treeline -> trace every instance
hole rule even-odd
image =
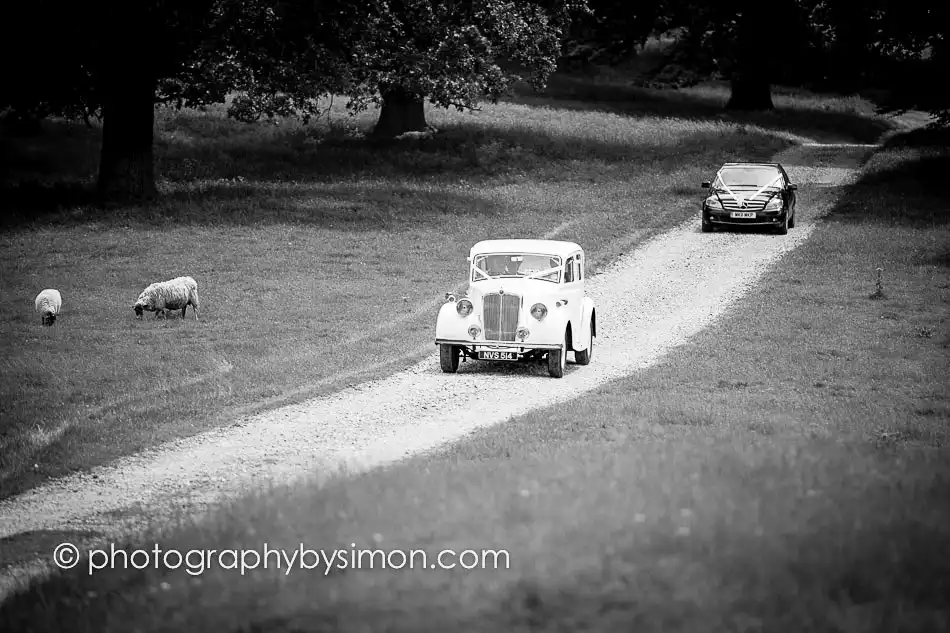
[[[228,114],[245,122],[276,115],[316,116],[320,96],[344,94],[355,112],[374,104],[382,106],[374,133],[385,138],[426,128],[424,105],[427,100],[442,107],[471,108],[483,100],[496,101],[521,80],[541,89],[566,53],[592,61],[624,58],[653,33],[681,32],[677,53],[680,62],[731,79],[730,109],[770,109],[772,84],[806,85],[849,91],[873,84],[891,97],[883,106],[892,110],[915,108],[931,111],[938,123],[948,123],[948,101],[939,79],[947,77],[947,2],[869,0],[858,5],[842,0],[740,0],[735,3],[699,3],[686,0],[286,0],[139,0],[135,2],[37,0],[12,4],[4,10],[9,33],[0,44],[4,68],[0,107],[9,117],[40,118],[53,115],[82,120],[101,119],[103,126],[98,188],[103,197],[128,199],[155,195],[152,154],[155,103],[192,107],[224,102],[226,95],[237,92]]]
[[[950,24],[950,5],[926,0],[869,0],[860,4],[844,0],[740,0],[735,3],[696,2],[689,0],[645,0],[634,3],[621,0],[588,0],[591,11],[574,21],[566,53],[588,61],[612,62],[627,57],[652,34],[675,31],[680,34],[674,58],[702,76],[712,74],[730,78],[733,87],[729,108],[759,110],[772,108],[771,85],[797,86],[848,93],[866,89],[880,95],[882,112],[918,109],[932,113],[936,124],[950,124],[950,101],[938,78],[950,76],[946,33]]]

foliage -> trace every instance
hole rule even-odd
[[[589,11],[573,23],[570,34],[570,58],[590,62],[610,63],[619,61],[643,46],[649,36],[660,30],[668,21],[663,12],[666,3],[661,0],[652,0],[648,2],[629,3],[622,0],[589,0]]]
[[[216,46],[227,26],[223,21],[227,14],[217,0],[167,0],[119,5],[100,1],[80,4],[56,0],[40,0],[30,3],[16,3],[8,9],[12,14],[10,24],[17,24],[19,38],[4,39],[3,55],[7,88],[0,99],[0,106],[33,113],[38,116],[57,115],[77,119],[100,116],[110,93],[132,74],[163,81],[156,95],[157,102],[177,101],[191,105],[201,105],[219,99],[226,84],[233,83],[235,70],[227,55]],[[22,55],[22,47],[30,52]]]
[[[394,91],[425,98],[444,108],[474,109],[484,97],[495,103],[516,81],[526,81],[540,89],[557,66],[562,40],[573,14],[587,12],[586,0],[551,0],[528,2],[509,0],[478,0],[470,3],[453,0],[374,0],[358,3],[319,0],[312,14],[306,14],[306,9],[295,8],[284,16],[284,29],[315,27],[326,37],[307,36],[308,45],[300,56],[272,55],[277,62],[251,84],[231,113],[239,118],[286,113],[270,106],[281,99],[303,99],[314,95],[312,87],[296,85],[290,78],[304,66],[316,67],[333,81],[322,90],[348,96],[352,111],[363,111],[371,104],[381,104],[385,92]],[[338,47],[330,51],[323,42],[336,40]],[[259,40],[260,47],[265,50],[269,44]],[[278,45],[282,38],[267,38]],[[301,41],[300,37],[291,37],[289,41]]]
[[[482,97],[494,102],[521,79],[540,89],[555,69],[563,37],[573,15],[587,11],[586,0],[478,0],[470,3],[453,0],[318,0],[303,3],[286,0],[199,0],[151,0],[114,10],[110,2],[77,5],[59,0],[48,0],[30,4],[21,2],[12,9],[13,22],[25,25],[25,40],[35,44],[38,53],[21,59],[16,46],[7,41],[8,86],[0,105],[41,117],[54,114],[73,119],[101,118],[110,94],[121,89],[131,74],[154,85],[154,102],[180,107],[199,107],[224,102],[229,92],[239,92],[229,111],[234,118],[248,122],[263,117],[298,115],[306,121],[319,112],[318,99],[328,94],[346,94],[357,112],[382,99],[380,93],[394,88],[428,99],[443,107],[474,108]]]
[[[889,4],[887,12],[877,15],[876,30],[877,39],[871,48],[882,61],[883,74],[889,94],[882,106],[882,111],[902,113],[913,108],[929,112],[934,119],[932,125],[943,127],[950,126],[950,98],[940,79],[950,75],[950,46],[948,28],[950,21],[950,10],[945,3],[931,3],[920,0],[908,0],[900,3]]]

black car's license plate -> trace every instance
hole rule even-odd
[[[491,360],[512,361],[516,361],[518,357],[517,352],[505,351],[478,351],[478,360]]]

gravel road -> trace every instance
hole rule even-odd
[[[327,396],[249,417],[236,425],[149,450],[87,473],[62,478],[0,503],[0,548],[4,547],[2,539],[37,530],[96,530],[106,539],[140,528],[143,515],[154,520],[190,508],[207,508],[212,502],[274,482],[287,484],[299,478],[324,476],[342,467],[351,472],[382,465],[437,447],[482,427],[498,424],[530,410],[573,399],[607,382],[644,368],[721,316],[777,260],[807,239],[827,209],[810,206],[808,192],[800,193],[797,226],[785,236],[742,233],[700,233],[698,216],[653,238],[588,280],[588,291],[597,306],[599,334],[590,366],[569,365],[562,380],[549,378],[544,366],[508,366],[466,362],[456,374],[442,374],[436,353],[390,378],[354,386]],[[853,176],[864,147],[796,146],[774,158],[785,165],[794,183],[837,186]],[[48,564],[40,560],[25,565],[7,566],[0,581],[0,598],[24,578],[44,572]],[[119,520],[116,514],[141,504],[148,513],[125,512]],[[851,165],[840,158],[852,154]]]

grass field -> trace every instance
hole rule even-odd
[[[221,107],[204,112],[159,111],[155,157],[164,200],[151,206],[101,209],[88,205],[84,191],[96,172],[98,129],[48,121],[45,136],[2,140],[0,286],[0,499],[25,490],[48,478],[108,461],[148,446],[232,422],[239,415],[311,396],[402,368],[411,358],[434,350],[430,339],[439,299],[464,281],[465,254],[475,240],[496,236],[550,236],[579,241],[591,255],[592,271],[647,237],[696,212],[700,183],[724,159],[766,159],[803,134],[829,140],[860,140],[875,136],[890,124],[848,98],[797,97],[779,111],[748,123],[684,105],[699,92],[650,92],[650,101],[628,103],[622,114],[604,112],[617,98],[592,90],[584,112],[555,81],[546,99],[532,104],[504,103],[470,114],[431,110],[428,119],[442,132],[433,139],[382,143],[362,139],[375,113],[346,122],[338,102],[333,116],[306,127],[292,121],[246,125],[227,120]],[[148,283],[186,274],[197,278],[203,303],[200,320],[134,321],[131,305]],[[31,306],[34,296],[46,286],[61,290],[64,310],[54,329],[43,329]]]
[[[805,185],[800,192],[802,204],[813,205],[842,192],[832,214],[805,245],[791,254],[718,327],[705,331],[656,366],[568,404],[532,413],[434,454],[317,490],[279,490],[224,510],[206,525],[187,526],[159,540],[166,549],[284,547],[414,549],[507,549],[511,569],[396,571],[373,570],[268,572],[207,571],[197,579],[180,571],[72,572],[45,582],[0,607],[3,629],[102,631],[207,629],[237,631],[391,630],[543,631],[564,630],[713,631],[941,631],[950,629],[950,558],[950,504],[948,349],[950,206],[938,179],[950,162],[947,149],[904,147],[897,140],[871,159],[860,182],[840,192]],[[886,270],[878,294],[874,269]]]

